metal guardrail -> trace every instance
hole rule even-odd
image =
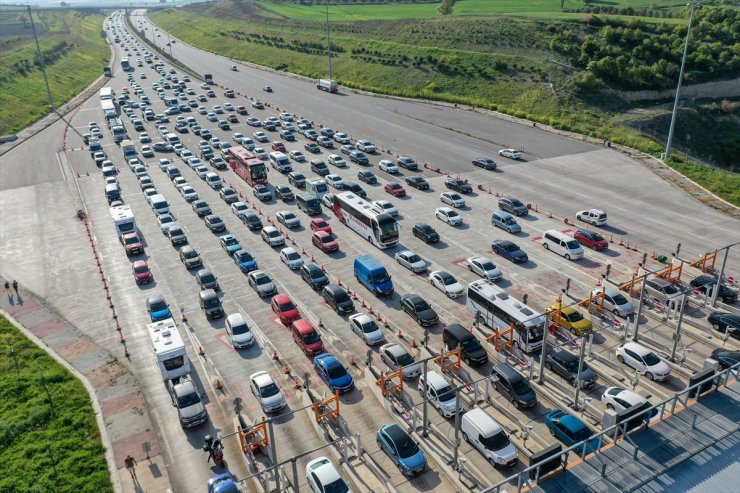
[[[589,438],[589,442],[597,437],[599,441],[598,449],[592,453],[598,459],[604,445],[617,440],[620,436],[630,441],[627,428],[628,424],[638,417],[644,415],[646,419],[657,409],[661,411],[660,416],[665,416],[666,410],[672,415],[679,406],[686,407],[690,399],[697,398],[702,394],[706,394],[710,390],[701,390],[710,382],[712,386],[711,391],[716,391],[721,387],[727,385],[732,377],[736,381],[740,381],[740,363],[716,373],[662,401],[662,402],[644,410],[632,416],[628,420],[616,425],[612,426]],[[540,480],[541,476],[540,472],[545,464],[551,461],[551,457],[527,468],[483,490],[482,493],[501,493],[503,489],[515,484],[517,493],[521,492],[524,487],[531,487]],[[564,471],[567,467],[569,460],[574,453],[576,458],[584,459],[588,448],[583,441],[568,448],[561,452],[562,466],[557,470]],[[644,427],[650,428],[651,422],[647,422]],[[580,454],[574,450],[580,447],[582,449]],[[601,437],[608,437],[612,440],[606,441]],[[658,423],[662,420],[654,420],[652,423]],[[533,472],[534,478],[530,479]]]

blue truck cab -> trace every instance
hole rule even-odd
[[[354,259],[354,274],[357,280],[377,296],[383,295],[390,297],[393,295],[394,289],[391,277],[385,267],[371,256],[361,256]]]

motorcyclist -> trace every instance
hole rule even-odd
[[[207,461],[209,463],[212,457],[216,463],[216,456],[220,450],[222,450],[223,446],[219,438],[214,439],[211,435],[206,435],[204,439],[204,444],[202,448],[205,451],[209,453]]]

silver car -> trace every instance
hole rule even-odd
[[[269,276],[264,272],[260,270],[253,270],[248,275],[248,283],[257,293],[261,297],[266,297],[271,296],[277,293],[276,286]]]

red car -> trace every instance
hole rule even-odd
[[[237,113],[241,115],[248,115],[248,110],[243,106],[240,105],[236,107],[236,109]]]
[[[143,253],[144,249],[142,244],[136,232],[131,232],[120,235],[120,239],[121,243],[124,246],[127,256],[131,256]]]
[[[276,141],[272,143],[271,148],[275,151],[286,152],[286,148],[284,144],[280,141]]]
[[[338,251],[339,247],[338,242],[334,239],[332,235],[324,231],[317,231],[312,234],[312,243],[326,253],[331,252]]]
[[[406,191],[401,184],[395,182],[391,182],[384,186],[384,190],[395,197],[401,197],[406,195]]]
[[[574,238],[580,242],[582,246],[591,248],[599,251],[608,249],[608,241],[604,239],[601,235],[595,232],[583,229],[578,229],[574,235]]]
[[[214,91],[208,91],[207,94],[208,97],[215,98],[216,96]]]
[[[311,220],[310,225],[311,230],[316,231],[322,231],[332,235],[332,230],[330,225],[325,219],[321,218],[315,218]]]
[[[132,271],[137,284],[145,284],[153,280],[152,275],[150,270],[146,261],[142,260],[138,260],[133,263]]]
[[[291,325],[291,331],[295,342],[307,356],[311,357],[323,352],[324,348],[320,335],[310,324],[309,322],[303,319],[296,319]]]
[[[272,309],[278,316],[281,322],[282,323],[287,326],[291,324],[291,322],[300,318],[300,316],[297,308],[290,298],[284,294],[278,294],[272,298],[271,305]]]
[[[230,114],[227,116],[227,120],[231,123],[238,123],[238,119],[236,115],[234,114]]]
[[[234,90],[227,90],[226,92],[225,90],[224,96],[229,98],[233,98],[235,97],[235,93]]]

